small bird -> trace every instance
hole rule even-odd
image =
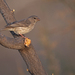
[[[21,20],[16,22],[13,22],[12,24],[4,26],[6,27],[1,30],[1,31],[5,30],[14,31],[14,33],[21,35],[23,37],[25,37],[21,34],[25,34],[31,31],[34,27],[37,22],[41,20],[37,17],[38,16],[33,15],[31,16],[26,19]]]
[[[24,39],[25,37],[25,40],[24,45],[28,47],[29,47],[29,46],[31,42],[31,40],[26,37],[23,36],[23,34],[25,34],[31,31],[34,27],[37,22],[41,20],[37,17],[38,16],[33,15],[31,16],[26,19],[25,19],[11,23],[10,25],[6,25],[5,28],[1,29],[1,31],[5,30],[14,31],[14,33],[21,35]]]

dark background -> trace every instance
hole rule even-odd
[[[11,9],[15,9],[15,16],[17,20],[20,20],[28,17],[32,15],[37,15],[40,19],[41,21],[38,22],[35,27],[30,33],[26,34],[26,37],[30,38],[32,41],[32,43],[45,69],[49,75],[75,75],[75,0],[6,0],[6,1]],[[19,50],[16,50],[8,49],[2,46],[0,46],[0,75],[30,75],[26,70],[26,66],[24,61],[18,51]],[[4,27],[6,24],[2,16],[0,14],[0,29]],[[3,31],[2,33],[7,36],[12,37],[12,36],[9,31]]]

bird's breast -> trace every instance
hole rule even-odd
[[[25,34],[31,31],[34,27],[35,26],[32,26],[28,27],[16,27],[14,31],[16,34]]]

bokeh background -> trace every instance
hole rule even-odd
[[[29,37],[32,41],[32,43],[40,59],[45,70],[47,71],[48,75],[75,75],[75,0],[6,0],[11,9],[15,9],[15,16],[17,20],[20,20],[28,17],[32,15],[36,15],[42,20],[38,22],[35,27],[30,33],[26,34],[26,37]],[[20,54],[19,54],[18,50],[16,50],[8,49],[2,46],[0,46],[0,75],[30,75],[26,70],[26,65]],[[0,14],[0,29],[4,27],[6,24],[2,16]],[[9,31],[4,31],[1,33],[7,36],[12,37],[12,36]]]

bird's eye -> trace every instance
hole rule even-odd
[[[34,19],[36,19],[35,17]]]

